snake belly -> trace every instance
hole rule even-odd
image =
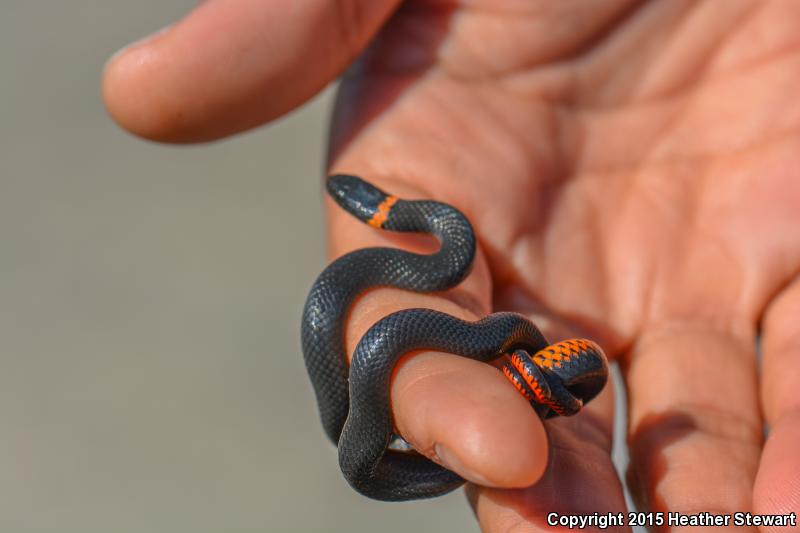
[[[377,228],[392,231],[433,234],[440,242],[440,249],[432,254],[418,254],[392,248],[367,248],[348,253],[327,266],[312,286],[303,312],[301,336],[305,364],[315,392],[323,428],[338,450],[340,467],[349,484],[360,493],[373,499],[392,501],[430,498],[450,492],[465,482],[461,477],[413,451],[389,449],[394,435],[389,400],[390,377],[395,364],[403,354],[420,349],[441,351],[488,362],[507,356],[502,370],[542,417],[573,414],[604,387],[607,377],[607,363],[601,349],[590,341],[579,340],[580,344],[560,343],[551,347],[533,323],[517,313],[495,313],[473,323],[431,309],[410,309],[393,313],[374,324],[359,341],[349,369],[345,352],[344,325],[348,309],[358,295],[372,287],[389,286],[416,292],[437,292],[457,286],[470,272],[476,251],[475,235],[469,222],[454,206],[430,200],[403,200],[387,194],[357,176],[337,175],[328,178],[327,190],[334,200],[354,217]]]

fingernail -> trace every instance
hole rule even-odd
[[[457,456],[441,444],[435,444],[434,449],[439,463],[446,468],[460,475],[469,481],[483,486],[494,487],[495,485],[491,483],[483,476],[466,467],[457,457]]]

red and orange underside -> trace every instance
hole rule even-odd
[[[505,364],[502,368],[503,373],[520,393],[529,400],[545,405],[550,405],[553,399],[549,397],[549,388],[539,380],[537,375],[530,372],[525,366],[525,362],[519,354],[513,353],[508,355],[505,359],[517,372],[512,372]],[[529,357],[539,369],[548,369],[557,368],[591,349],[594,343],[585,339],[570,339],[548,346]]]

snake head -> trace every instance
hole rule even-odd
[[[329,177],[326,184],[328,193],[339,206],[361,221],[368,222],[379,212],[380,206],[387,200],[388,195],[381,190],[356,176],[343,174],[338,174]]]

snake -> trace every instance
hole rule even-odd
[[[304,307],[301,326],[301,343],[306,368],[314,390],[324,432],[338,448],[339,467],[348,483],[360,494],[376,500],[397,501],[431,498],[453,491],[466,480],[414,450],[395,430],[390,405],[389,389],[393,368],[404,354],[420,349],[450,353],[497,366],[542,419],[575,414],[604,388],[608,374],[607,360],[601,348],[593,341],[575,338],[550,345],[537,327],[524,315],[512,312],[495,312],[473,323],[433,309],[416,308],[400,310],[380,319],[360,338],[348,368],[345,344],[345,323],[353,300],[369,289],[386,286],[426,294],[456,287],[471,271],[477,249],[476,237],[470,222],[458,209],[446,203],[428,199],[406,200],[389,194],[356,175],[336,174],[326,178],[327,192],[340,207],[360,221],[380,230],[434,235],[440,243],[437,252],[422,255],[397,248],[377,247],[359,249],[341,256],[325,268],[312,285]]]

